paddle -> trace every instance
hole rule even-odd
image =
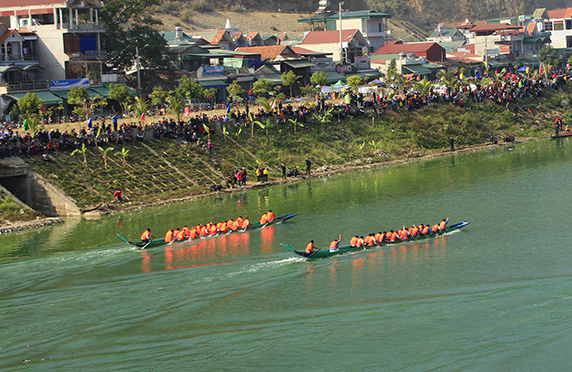
[[[151,242],[151,241],[152,240],[148,241],[145,245],[141,247],[141,249],[145,249]]]

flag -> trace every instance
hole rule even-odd
[[[92,119],[90,116],[87,121],[87,125],[89,129],[90,128],[91,130],[92,126]]]
[[[463,80],[464,75],[462,71],[459,76],[459,79],[462,80]]]
[[[539,67],[539,73],[542,74],[543,72],[543,68],[541,64]]]
[[[247,95],[250,95],[248,96],[252,95],[252,88],[250,88],[247,93]]]
[[[46,106],[44,104],[42,107],[42,111],[45,115],[46,110]]]
[[[480,76],[479,71],[476,71],[475,74],[476,79],[480,79]]]
[[[271,108],[273,111],[276,107],[276,100],[273,100],[271,107]]]
[[[29,130],[28,121],[27,119],[24,119],[23,126],[25,131]]]
[[[187,117],[190,115],[190,111],[188,106],[185,106],[184,111],[184,116]]]
[[[140,121],[143,122],[145,121],[145,115],[144,111],[141,115]]]
[[[230,113],[230,105],[231,107],[230,102],[227,106],[226,112],[227,114]]]
[[[526,67],[525,71],[527,75],[529,72],[529,67]]]

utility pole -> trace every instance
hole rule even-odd
[[[340,50],[340,62],[343,62],[343,53],[342,34],[342,7],[344,3],[340,1],[339,4],[339,30]]]
[[[138,90],[139,98],[141,98],[141,84],[140,67],[140,63],[139,50],[138,45],[135,46],[136,50],[136,68],[137,72]]]

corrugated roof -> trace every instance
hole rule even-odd
[[[566,19],[571,18],[572,12],[572,8],[562,8],[564,9],[547,10],[548,17],[551,19],[566,18]]]
[[[240,47],[235,50],[235,52],[244,53],[253,53],[260,54],[261,59],[271,61],[275,60],[278,56],[293,58],[299,59],[301,57],[293,51],[289,46],[285,45],[270,45],[268,46]]]
[[[303,40],[301,44],[305,45],[312,44],[323,44],[340,43],[340,34],[339,30],[331,30],[329,31],[315,31],[309,32]],[[348,42],[352,40],[358,31],[357,29],[341,30],[342,42]]]
[[[59,97],[50,92],[32,92],[30,93],[34,93],[37,97],[41,99],[45,106],[46,105],[53,105],[57,104],[62,103],[62,98]],[[16,100],[25,96],[28,93],[21,93],[17,94],[9,94],[8,96]]]
[[[470,30],[472,33],[481,32],[503,31],[506,30],[520,30],[522,26],[515,26],[507,24],[502,23],[492,24],[488,24],[484,22],[478,24]]]
[[[373,55],[385,54],[416,53],[425,53],[432,47],[436,45],[440,48],[442,48],[438,43],[434,42],[426,42],[422,43],[418,43],[398,44],[386,45],[379,48]]]

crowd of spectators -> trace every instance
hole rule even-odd
[[[178,138],[197,145],[201,148],[212,153],[213,148],[204,141],[206,131],[205,126],[210,130],[221,131],[223,126],[245,127],[251,125],[253,120],[262,122],[273,116],[278,124],[287,123],[289,119],[296,119],[301,123],[306,123],[310,118],[328,113],[341,120],[349,116],[355,117],[364,114],[366,109],[372,109],[376,115],[382,115],[385,110],[413,110],[423,106],[447,103],[463,106],[468,100],[477,103],[488,100],[504,105],[516,115],[519,110],[517,99],[541,96],[544,89],[557,89],[566,83],[572,76],[572,71],[554,71],[549,75],[531,75],[510,71],[485,84],[483,79],[474,78],[452,88],[442,91],[432,88],[423,95],[411,83],[411,88],[396,94],[373,93],[368,95],[358,94],[351,92],[342,93],[343,99],[338,103],[325,99],[324,95],[316,96],[315,105],[285,103],[278,101],[273,109],[266,111],[260,106],[253,112],[249,112],[249,106],[237,107],[225,115],[208,115],[204,112],[178,121],[164,118],[152,121],[144,126],[137,123],[117,125],[116,119],[113,126],[104,122],[79,130],[61,131],[57,128],[36,130],[32,135],[24,131],[17,125],[4,124],[0,131],[0,157],[19,156],[30,156],[60,151],[71,151],[86,146],[102,146],[107,143],[117,145],[148,139]],[[531,112],[528,108],[522,106],[523,112]]]

